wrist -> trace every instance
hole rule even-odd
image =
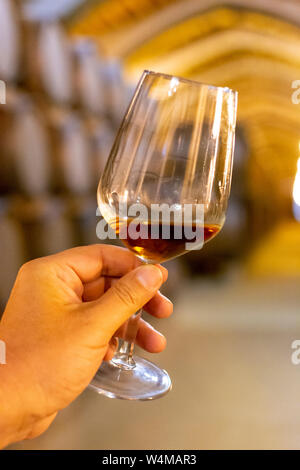
[[[25,392],[26,388],[26,383],[24,383],[24,377],[20,366],[20,362],[14,353],[13,348],[0,326],[0,340],[4,342],[5,347],[6,363],[0,365],[0,449],[11,443],[24,439],[30,432],[32,424],[32,420],[30,416],[26,411],[26,406],[23,393],[19,391]]]

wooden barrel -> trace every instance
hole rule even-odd
[[[61,192],[68,192],[72,194],[84,194],[95,190],[93,183],[91,153],[90,145],[86,129],[83,122],[77,113],[60,107],[54,107],[47,110],[47,123],[51,139],[51,151],[54,168],[54,179],[57,190]]]
[[[76,97],[78,101],[78,104],[91,113],[100,114],[105,113],[106,105],[106,94],[105,79],[103,72],[98,50],[96,44],[91,40],[86,39],[75,41],[73,48],[75,61],[75,81]]]
[[[9,199],[5,198],[0,198],[0,241],[1,239],[0,248],[1,265],[0,274],[0,308],[3,309],[14,283],[18,271],[20,267],[26,260],[26,253],[24,240],[20,224],[13,218],[9,214]]]
[[[23,78],[26,85],[33,91],[46,93],[50,99],[60,104],[70,103],[73,98],[74,87],[73,78],[74,70],[71,44],[63,28],[60,23],[54,21],[50,22],[35,23],[26,21],[24,28],[24,54],[23,58],[24,64],[24,73]]]
[[[13,122],[13,115],[7,111],[5,106],[0,106],[0,138],[1,142],[0,153],[1,162],[0,169],[0,193],[5,194],[12,190],[16,184],[14,173],[13,164],[12,160],[13,160],[12,152],[10,148],[10,144],[9,133],[11,129]]]
[[[3,166],[0,170],[2,185],[2,191],[20,191],[32,196],[47,192],[51,186],[51,164],[49,152],[49,141],[44,117],[42,111],[32,100],[30,96],[13,88],[9,88],[7,92],[7,104],[0,108],[0,126],[1,154],[3,162]]]
[[[120,61],[116,59],[110,59],[105,62],[103,74],[104,73],[105,78],[107,91],[106,96],[106,109],[109,116],[114,120],[116,124],[119,124],[122,119],[128,105],[128,92],[124,82],[122,71],[122,65]]]
[[[20,224],[25,242],[28,258],[33,259],[38,257],[45,256],[70,248],[73,244],[72,232],[72,228],[66,216],[66,206],[63,199],[56,197],[47,196],[36,199],[25,200],[19,197],[15,198],[11,206],[11,213],[15,220]]]
[[[16,2],[11,0],[1,0],[0,3],[0,79],[6,82],[14,81],[18,78],[20,59],[20,37],[21,33],[20,28],[20,15],[17,8]]]
[[[72,228],[73,240],[76,246],[88,245],[89,244],[99,243],[96,233],[96,228],[99,218],[96,214],[97,206],[96,193],[90,196],[72,196],[66,200],[67,208],[67,216]]]
[[[114,138],[114,132],[109,121],[90,116],[86,121],[86,125],[91,146],[92,160],[92,171],[95,185],[98,185],[99,180],[103,173],[105,165],[110,153],[113,144]]]

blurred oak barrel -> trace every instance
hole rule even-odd
[[[111,127],[110,123],[108,121],[91,116],[85,120],[85,122],[91,147],[92,159],[92,169],[94,185],[98,185],[101,176],[102,176],[106,162],[108,158],[113,144],[114,138],[114,134]]]
[[[27,21],[24,25],[24,43],[23,66],[24,72],[23,79],[27,86],[33,91],[46,93],[50,99],[60,104],[63,104],[72,102],[74,89],[73,76],[74,78],[74,65],[71,44],[61,24],[57,22],[48,22],[36,23]]]
[[[77,246],[99,243],[99,241],[96,235],[96,227],[99,217],[96,216],[97,202],[96,193],[91,196],[73,196],[67,199],[67,216],[72,228],[73,238],[73,243]]]
[[[0,153],[1,164],[0,169],[0,193],[5,194],[12,190],[15,183],[12,161],[13,158],[9,146],[9,138],[8,134],[11,127],[12,121],[12,114],[5,112],[5,107],[0,105],[0,138],[1,142]]]
[[[17,221],[9,215],[9,199],[5,198],[0,198],[0,241],[1,239],[0,248],[1,265],[0,276],[0,308],[3,308],[8,298],[16,276],[20,267],[26,260],[26,254],[24,241],[21,228]]]
[[[90,145],[86,129],[82,121],[76,112],[70,111],[67,109],[56,107],[52,107],[47,110],[46,115],[48,128],[51,139],[51,152],[54,169],[54,182],[56,190],[60,192],[68,192],[74,194],[84,194],[89,192],[95,190],[93,183]]]
[[[120,123],[128,105],[128,91],[125,85],[122,72],[122,65],[118,59],[110,59],[105,62],[104,69],[104,73],[106,84],[107,91],[106,96],[106,104],[107,114],[114,120],[116,124]]]
[[[82,39],[75,42],[73,46],[75,62],[75,80],[76,99],[79,105],[91,113],[100,114],[105,113],[106,105],[106,98],[105,79],[96,44],[92,40]]]
[[[20,38],[21,34],[20,19],[20,14],[15,1],[11,0],[1,0],[0,3],[0,79],[6,82],[16,81],[19,72],[20,62]]]
[[[15,220],[20,224],[26,245],[27,256],[31,259],[48,255],[70,248],[73,243],[72,232],[72,228],[66,216],[66,206],[63,199],[56,197],[45,197],[25,200],[20,197],[14,198],[11,209],[11,213]]]
[[[44,117],[42,111],[32,100],[30,96],[11,87],[7,91],[7,105],[0,107],[0,128],[1,150],[1,157],[3,164],[0,170],[0,185],[3,191],[21,191],[28,195],[33,196],[47,192],[51,185],[51,165],[49,151],[49,141]]]

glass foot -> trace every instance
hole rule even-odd
[[[116,398],[130,400],[150,400],[159,398],[165,395],[172,387],[171,379],[166,371],[161,369],[153,363],[143,358],[134,356],[135,367],[131,369],[125,370],[112,362],[103,362],[89,386],[89,387],[97,392],[110,398]]]

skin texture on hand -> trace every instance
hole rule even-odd
[[[167,278],[167,270],[160,266],[141,266],[141,262],[126,249],[105,245],[93,245],[68,250],[61,253],[29,262],[20,269],[0,324],[0,339],[5,341],[7,350],[6,364],[0,366],[0,447],[21,439],[36,437],[47,429],[59,410],[67,406],[87,387],[103,360],[111,359],[116,345],[115,337],[129,317],[142,307],[150,313],[160,318],[167,317],[172,313],[172,303],[157,291]],[[144,321],[140,320],[136,343],[150,352],[159,352],[165,348],[165,338]]]

